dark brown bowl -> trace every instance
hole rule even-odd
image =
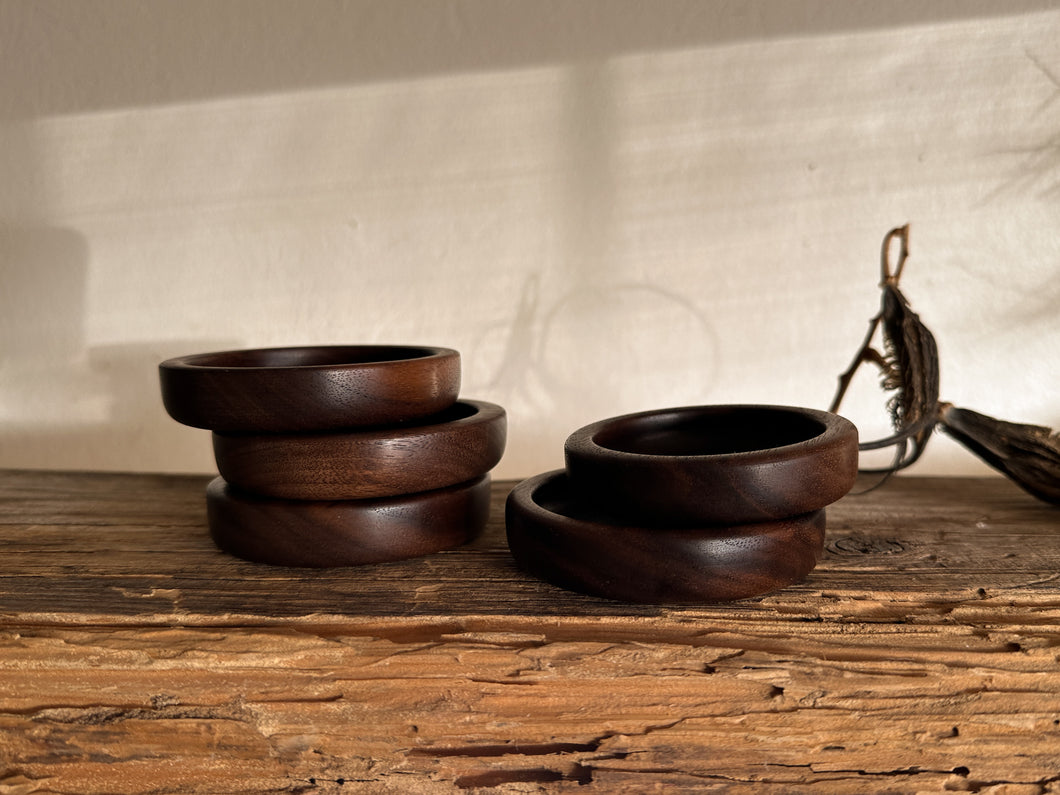
[[[566,474],[559,469],[521,482],[509,495],[506,506],[507,543],[517,563],[528,573],[566,589],[622,601],[654,604],[720,602],[756,596],[799,582],[814,568],[824,548],[825,510],[780,520],[726,527],[690,528],[647,528],[616,524],[613,520],[572,497]]]
[[[737,524],[775,520],[819,510],[844,496],[854,484],[858,464],[857,429],[848,420],[828,412],[805,408],[749,405],[720,405],[666,409],[627,415],[594,423],[573,433],[565,443],[565,456],[572,489],[582,498],[619,516],[635,519],[637,524],[701,526],[708,524]]]
[[[501,460],[506,440],[506,416],[503,408],[491,403],[461,399],[448,409],[414,425],[341,433],[241,435],[213,434],[213,443],[218,470],[229,484],[264,496],[306,500],[340,500],[388,497],[441,488],[477,478],[492,469]]]
[[[451,406],[458,396],[460,384],[460,358],[458,352],[449,348],[401,346],[311,346],[301,347],[240,350],[185,356],[164,361],[159,367],[163,402],[169,415],[182,424],[228,433],[242,432],[251,433],[326,431],[403,423],[435,414]]]
[[[280,566],[325,568],[371,564],[424,556],[464,544],[478,535],[487,522],[490,500],[490,477],[486,475],[473,481],[433,491],[380,500],[350,501],[291,501],[254,497],[231,487],[218,477],[207,487],[207,512],[211,535],[220,549],[246,560]]]

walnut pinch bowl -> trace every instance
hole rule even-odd
[[[500,406],[482,401],[460,400],[437,415],[403,426],[334,433],[290,434],[213,434],[213,445],[219,473],[230,485],[265,496],[302,500],[344,500],[389,497],[441,488],[478,478],[493,468],[502,458],[506,441],[506,413]]]
[[[807,408],[761,405],[717,405],[664,409],[625,415],[591,424],[571,434],[564,447],[571,492],[600,510],[642,526],[675,526],[734,525],[781,520],[818,511],[845,495],[855,483],[858,460],[858,433],[852,422],[832,413]]]
[[[510,493],[506,505],[507,542],[517,565],[532,575],[565,589],[626,602],[661,604],[721,602],[757,596],[801,581],[815,566],[824,548],[825,510],[777,520],[721,527],[643,527],[621,522],[576,498],[564,470],[556,470],[523,481]]]
[[[487,524],[490,502],[490,476],[484,475],[476,480],[436,490],[378,500],[312,501],[281,500],[247,494],[216,478],[207,487],[207,514],[211,536],[220,549],[245,560],[279,566],[324,568],[367,565],[424,556],[462,545],[474,539]]]
[[[314,346],[236,350],[192,355],[165,360],[159,367],[163,403],[170,416],[182,424],[223,433],[296,433],[391,425],[411,421],[443,411],[456,401],[460,385],[460,359],[458,351],[447,348],[412,346],[367,345],[359,346]]]

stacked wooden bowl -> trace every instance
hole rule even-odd
[[[567,589],[625,601],[652,603],[716,602],[756,596],[802,580],[815,566],[824,547],[825,507],[849,492],[857,473],[857,429],[846,419],[823,411],[779,406],[736,405],[687,407],[632,414],[592,424],[573,433],[565,443],[566,469],[547,473],[520,483],[507,498],[506,517],[508,544],[517,562],[528,572]]]
[[[228,351],[174,358],[160,364],[162,396],[167,412],[180,423],[213,431],[213,445],[220,476],[207,487],[207,511],[211,535],[220,548],[245,559],[278,565],[324,567],[358,565],[421,556],[464,544],[480,532],[488,517],[491,469],[500,461],[506,442],[506,416],[501,406],[459,398],[460,356],[448,348],[400,346],[317,346]]]

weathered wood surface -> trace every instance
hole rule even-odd
[[[879,491],[845,498],[830,509],[827,556],[806,582],[765,598],[696,608],[630,606],[566,593],[519,574],[505,550],[501,505],[511,483],[494,486],[494,515],[486,535],[471,546],[417,561],[329,572],[277,569],[237,561],[215,551],[204,529],[204,477],[2,472],[0,481],[0,793],[444,793],[456,791],[826,793],[971,791],[1010,795],[1060,791],[1060,511],[1036,502],[1003,480],[896,478]]]

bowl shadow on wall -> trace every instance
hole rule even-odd
[[[212,469],[208,437],[159,420],[164,414],[157,386],[157,365],[160,360],[208,346],[217,350],[237,345],[234,340],[137,342],[102,346],[87,346],[85,325],[89,252],[84,237],[71,229],[6,225],[0,229],[0,468],[19,468],[130,469],[169,471],[168,461],[202,461],[203,472]],[[157,439],[147,446],[143,442],[145,435]]]

